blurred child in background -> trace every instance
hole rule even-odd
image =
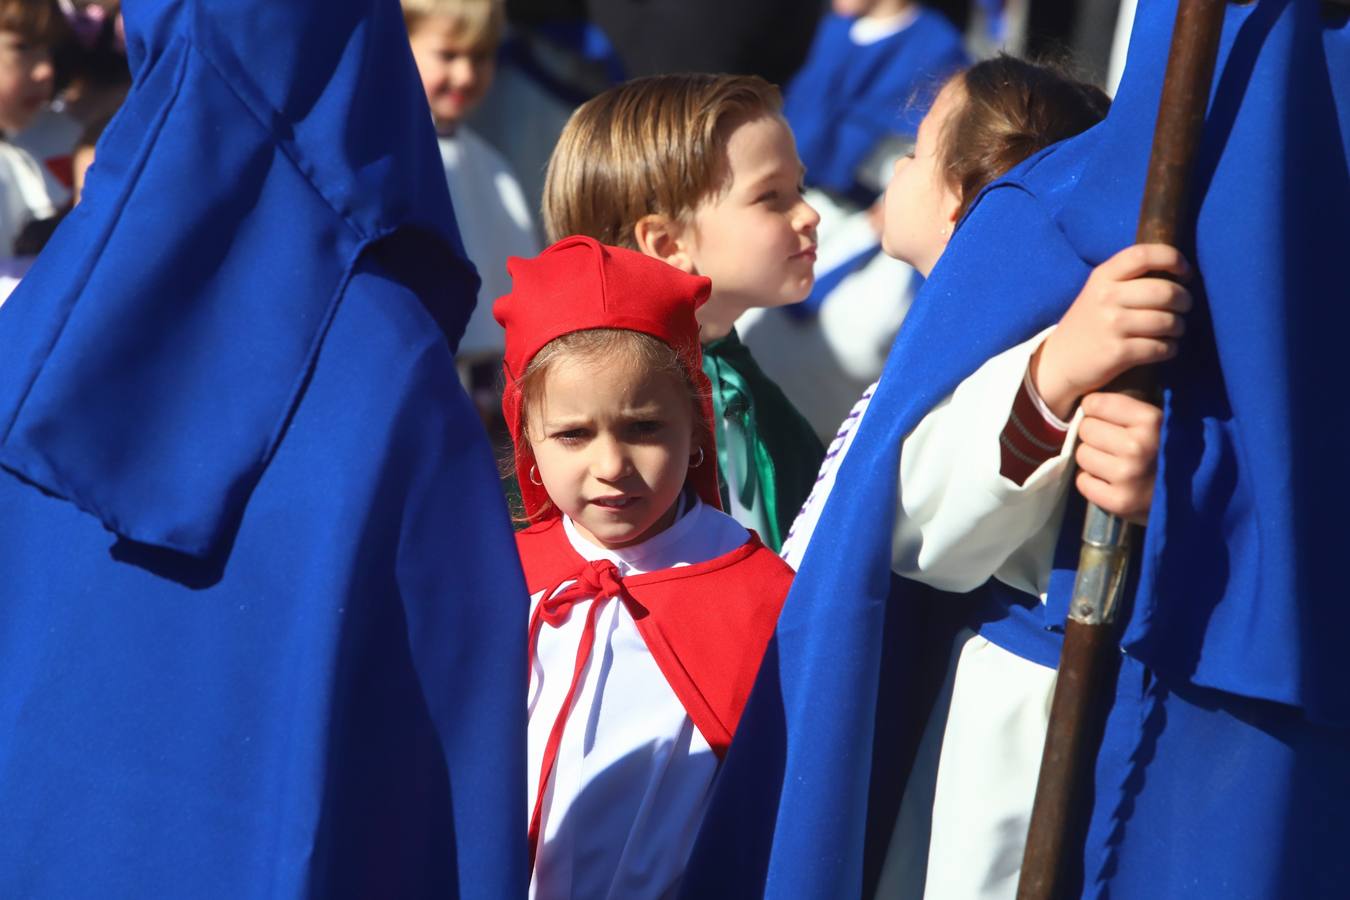
[[[57,89],[53,102],[45,106],[24,130],[13,137],[14,143],[28,151],[41,165],[51,199],[58,210],[66,210],[73,202],[73,158],[75,149],[92,125],[107,122],[121,105],[131,81],[118,0],[57,0],[66,21],[65,38],[54,49]]]
[[[51,101],[56,83],[52,49],[64,36],[65,20],[55,0],[36,2],[29,0],[0,0],[0,258],[13,258],[15,240],[29,222],[51,216],[56,212],[39,163],[10,140],[13,135],[24,130]]]
[[[856,206],[871,206],[887,183],[891,163],[911,147],[926,105],[910,102],[918,91],[928,92],[967,61],[958,31],[941,15],[911,0],[833,0],[831,12],[821,21],[808,59],[784,92],[784,115],[793,129],[807,173],[807,184],[829,193],[837,201],[849,200]]]
[[[491,84],[505,17],[502,0],[401,0],[412,50],[435,124],[446,175],[467,254],[482,279],[478,302],[457,354],[461,376],[486,423],[497,422],[499,398],[495,388],[504,341],[501,328],[492,320],[492,301],[510,290],[505,265],[508,256],[532,257],[540,250],[526,198],[503,156],[465,125],[465,119],[479,105]]]
[[[576,233],[641,252],[713,281],[711,298],[699,311],[704,370],[712,384],[724,508],[776,550],[813,483],[825,448],[778,386],[766,377],[735,331],[734,323],[747,309],[800,303],[814,283],[817,213],[802,197],[803,170],[791,133],[781,115],[779,91],[757,76],[691,75],[648,76],[613,88],[581,106],[567,125],[550,162],[544,197],[545,229],[552,240]]]

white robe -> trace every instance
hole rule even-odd
[[[55,208],[64,208],[71,201],[71,189],[55,176],[46,163],[70,157],[79,143],[85,129],[75,118],[63,111],[48,106],[41,110],[24,131],[13,135],[12,143],[25,151],[36,161],[43,176],[47,194]]]
[[[464,358],[501,353],[504,347],[504,332],[492,315],[493,302],[510,290],[510,280],[506,270],[506,261],[509,256],[530,257],[537,255],[540,249],[527,201],[515,176],[500,153],[467,127],[461,125],[453,135],[439,137],[439,145],[447,181],[466,253],[477,269],[482,280],[477,303],[460,344],[459,357]]]
[[[530,894],[531,898],[663,898],[676,890],[707,802],[719,761],[661,672],[623,602],[607,598],[597,615],[595,642],[565,727],[547,794]],[[729,517],[698,501],[669,528],[643,543],[618,550],[606,550],[581,537],[569,519],[563,518],[566,537],[582,559],[613,561],[622,577],[702,562],[735,550],[749,540],[748,532]],[[561,627],[542,626],[531,668],[529,703],[529,811],[534,809],[545,745],[569,687],[590,599],[577,603]],[[536,606],[544,591],[531,597]]]
[[[29,222],[54,215],[55,209],[47,190],[42,171],[38,163],[25,151],[0,138],[0,257],[14,257],[14,241]]]

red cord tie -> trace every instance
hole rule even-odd
[[[604,600],[617,598],[635,609],[637,605],[625,589],[617,567],[609,560],[590,561],[574,575],[564,579],[545,592],[532,615],[529,638],[529,658],[532,666],[536,654],[538,638],[544,622],[555,628],[565,623],[575,605],[588,599],[592,601],[587,613],[584,629],[578,646],[571,684],[550,732],[544,751],[537,793],[529,828],[530,867],[533,871],[540,833],[544,796],[556,762],[559,745],[579,686],[594,645],[596,615]],[[574,582],[560,590],[561,585],[570,580]]]

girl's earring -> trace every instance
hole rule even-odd
[[[697,461],[690,460],[690,468],[697,468],[701,466],[705,459],[704,449],[701,446],[697,448]]]
[[[536,466],[532,465],[530,468],[528,475],[529,481],[536,486],[543,486],[542,480],[538,480]]]
[[[943,226],[940,231],[941,236],[946,237],[949,233],[949,226]]]

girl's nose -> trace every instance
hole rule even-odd
[[[591,462],[591,472],[598,480],[610,482],[618,480],[628,473],[630,466],[630,459],[626,448],[621,442],[608,438],[596,439],[592,446],[593,454]]]

